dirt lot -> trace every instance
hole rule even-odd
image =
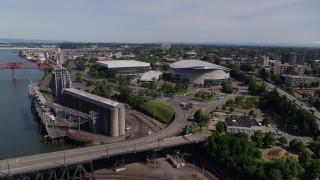
[[[103,169],[95,171],[95,176],[97,180],[101,179],[128,179],[151,180],[155,180],[159,179],[164,180],[204,180],[209,179],[202,175],[201,168],[195,166],[191,164],[187,164],[187,166],[177,169],[172,166],[165,158],[160,158],[156,160],[158,168],[153,168],[147,164],[141,163],[134,163],[125,165],[126,170],[120,172],[116,172],[110,169]]]

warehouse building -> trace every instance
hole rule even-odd
[[[220,82],[228,80],[230,77],[229,73],[230,69],[227,68],[222,66],[199,60],[181,60],[170,65],[171,69],[171,76],[173,81],[177,81],[190,83],[199,84],[203,84],[211,82]]]
[[[125,106],[121,103],[117,102],[98,96],[82,91],[72,88],[68,88],[63,90],[63,105],[69,108],[88,114],[92,112],[96,113],[96,118],[95,122],[90,122],[95,132],[105,134],[114,137],[125,134]]]
[[[143,62],[139,61],[131,60],[114,60],[110,61],[98,61],[95,63],[103,67],[106,71],[110,70],[114,70],[118,73],[123,74],[131,74],[142,73],[146,72],[150,70],[150,63]]]

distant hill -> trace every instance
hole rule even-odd
[[[191,45],[193,44],[198,45],[210,45],[231,46],[259,46],[264,47],[268,46],[275,47],[305,47],[316,48],[320,48],[320,44],[297,44],[277,43],[266,43],[246,42],[237,43],[231,42],[173,42],[175,41],[170,42],[166,41],[166,43]],[[159,44],[163,43],[161,41],[153,42],[136,43],[134,42],[99,42],[91,41],[93,42],[76,41],[56,40],[50,40],[32,39],[28,40],[24,39],[4,38],[0,38],[0,41],[3,41],[9,43],[33,43],[46,44],[50,44],[54,43],[54,44],[70,42],[75,43],[113,43],[117,44],[117,43],[121,44],[125,43],[140,44]]]
[[[67,41],[59,40],[55,41],[51,40],[46,40],[34,39],[28,40],[24,39],[20,39],[4,38],[0,38],[0,41],[3,41],[9,43],[37,43],[42,44],[57,43],[62,43]]]

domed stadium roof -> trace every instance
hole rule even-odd
[[[199,60],[182,60],[171,64],[170,67],[174,69],[207,69],[214,69],[221,70],[230,71],[230,69],[225,67],[221,66],[211,63]]]

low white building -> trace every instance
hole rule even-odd
[[[150,70],[152,71],[145,72],[140,79],[140,82],[153,82],[158,80],[162,74],[162,72],[158,71]]]

